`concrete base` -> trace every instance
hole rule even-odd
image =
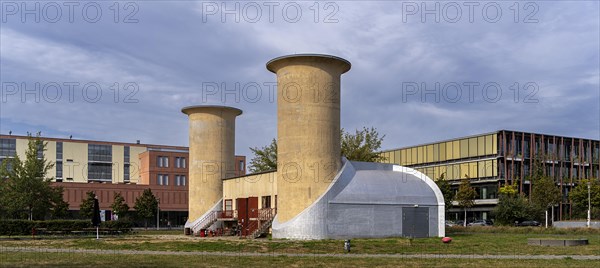
[[[552,225],[556,228],[587,228],[587,221],[555,221]],[[600,221],[594,220],[595,221],[591,221],[590,228],[600,229]]]
[[[529,239],[528,240],[528,245],[547,246],[574,246],[587,245],[589,244],[588,239],[545,239],[531,238]]]

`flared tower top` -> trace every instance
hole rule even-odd
[[[339,67],[340,74],[343,74],[351,69],[351,63],[347,60],[336,56],[324,54],[292,54],[275,58],[266,63],[266,68],[271,72],[275,73],[282,67],[287,66],[293,64],[308,64],[313,63],[333,64],[337,64]]]
[[[194,106],[188,106],[181,109],[182,113],[189,115],[193,113],[202,112],[207,112],[211,110],[219,110],[228,111],[232,112],[237,116],[241,115],[244,112],[240,109],[228,106],[212,105],[196,105]]]

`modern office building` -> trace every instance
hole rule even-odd
[[[599,168],[600,142],[597,140],[505,130],[448,140],[384,151],[383,156],[387,158],[386,162],[413,168],[424,173],[429,177],[436,179],[443,175],[445,179],[450,180],[456,190],[461,179],[469,178],[478,195],[474,207],[470,209],[469,218],[480,219],[490,219],[490,213],[498,202],[498,188],[507,184],[517,184],[519,191],[528,195],[532,189],[532,184],[528,178],[533,170],[533,164],[535,157],[542,157],[545,174],[554,179],[563,194],[563,201],[555,210],[555,220],[565,220],[571,218],[571,205],[568,199],[568,193],[581,179],[594,178],[599,178]],[[458,207],[454,207],[450,211],[449,219],[463,219]]]
[[[136,198],[146,189],[150,188],[155,196],[160,199],[161,217],[165,221],[165,225],[169,221],[174,225],[181,225],[187,221],[188,209],[188,179],[189,166],[188,147],[134,143],[113,142],[40,137],[46,144],[45,159],[56,165],[46,174],[48,178],[53,178],[54,184],[64,188],[64,198],[69,204],[69,209],[73,211],[79,210],[82,199],[86,198],[86,192],[94,191],[99,198],[101,210],[109,210],[116,192],[120,192],[132,210]],[[28,147],[29,136],[5,135],[0,135],[0,162],[18,155],[21,159],[25,159],[25,153]],[[241,176],[246,174],[245,156],[235,156],[235,176]]]

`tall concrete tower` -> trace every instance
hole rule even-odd
[[[189,115],[189,218],[188,222],[192,222],[202,216],[216,204],[222,197],[223,184],[222,179],[234,176],[235,154],[235,118],[243,113],[240,109],[222,106],[191,106],[183,108],[182,112]]]
[[[341,167],[340,128],[340,76],[351,68],[351,64],[346,60],[335,56],[314,54],[298,54],[275,58],[267,63],[267,69],[277,75],[278,153],[277,185],[278,189],[278,221],[284,223],[297,215],[314,202],[326,190]]]

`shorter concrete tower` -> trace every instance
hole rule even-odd
[[[267,63],[267,69],[277,75],[278,153],[277,185],[278,189],[278,222],[285,222],[291,219],[315,202],[318,197],[322,195],[329,186],[341,167],[340,128],[340,76],[351,68],[351,64],[346,60],[335,56],[316,54],[296,54],[273,59]]]
[[[193,222],[210,210],[218,202],[222,199],[223,179],[234,176],[235,164],[235,118],[243,113],[241,109],[223,106],[191,106],[183,108],[182,112],[189,116],[189,212],[188,223]]]

